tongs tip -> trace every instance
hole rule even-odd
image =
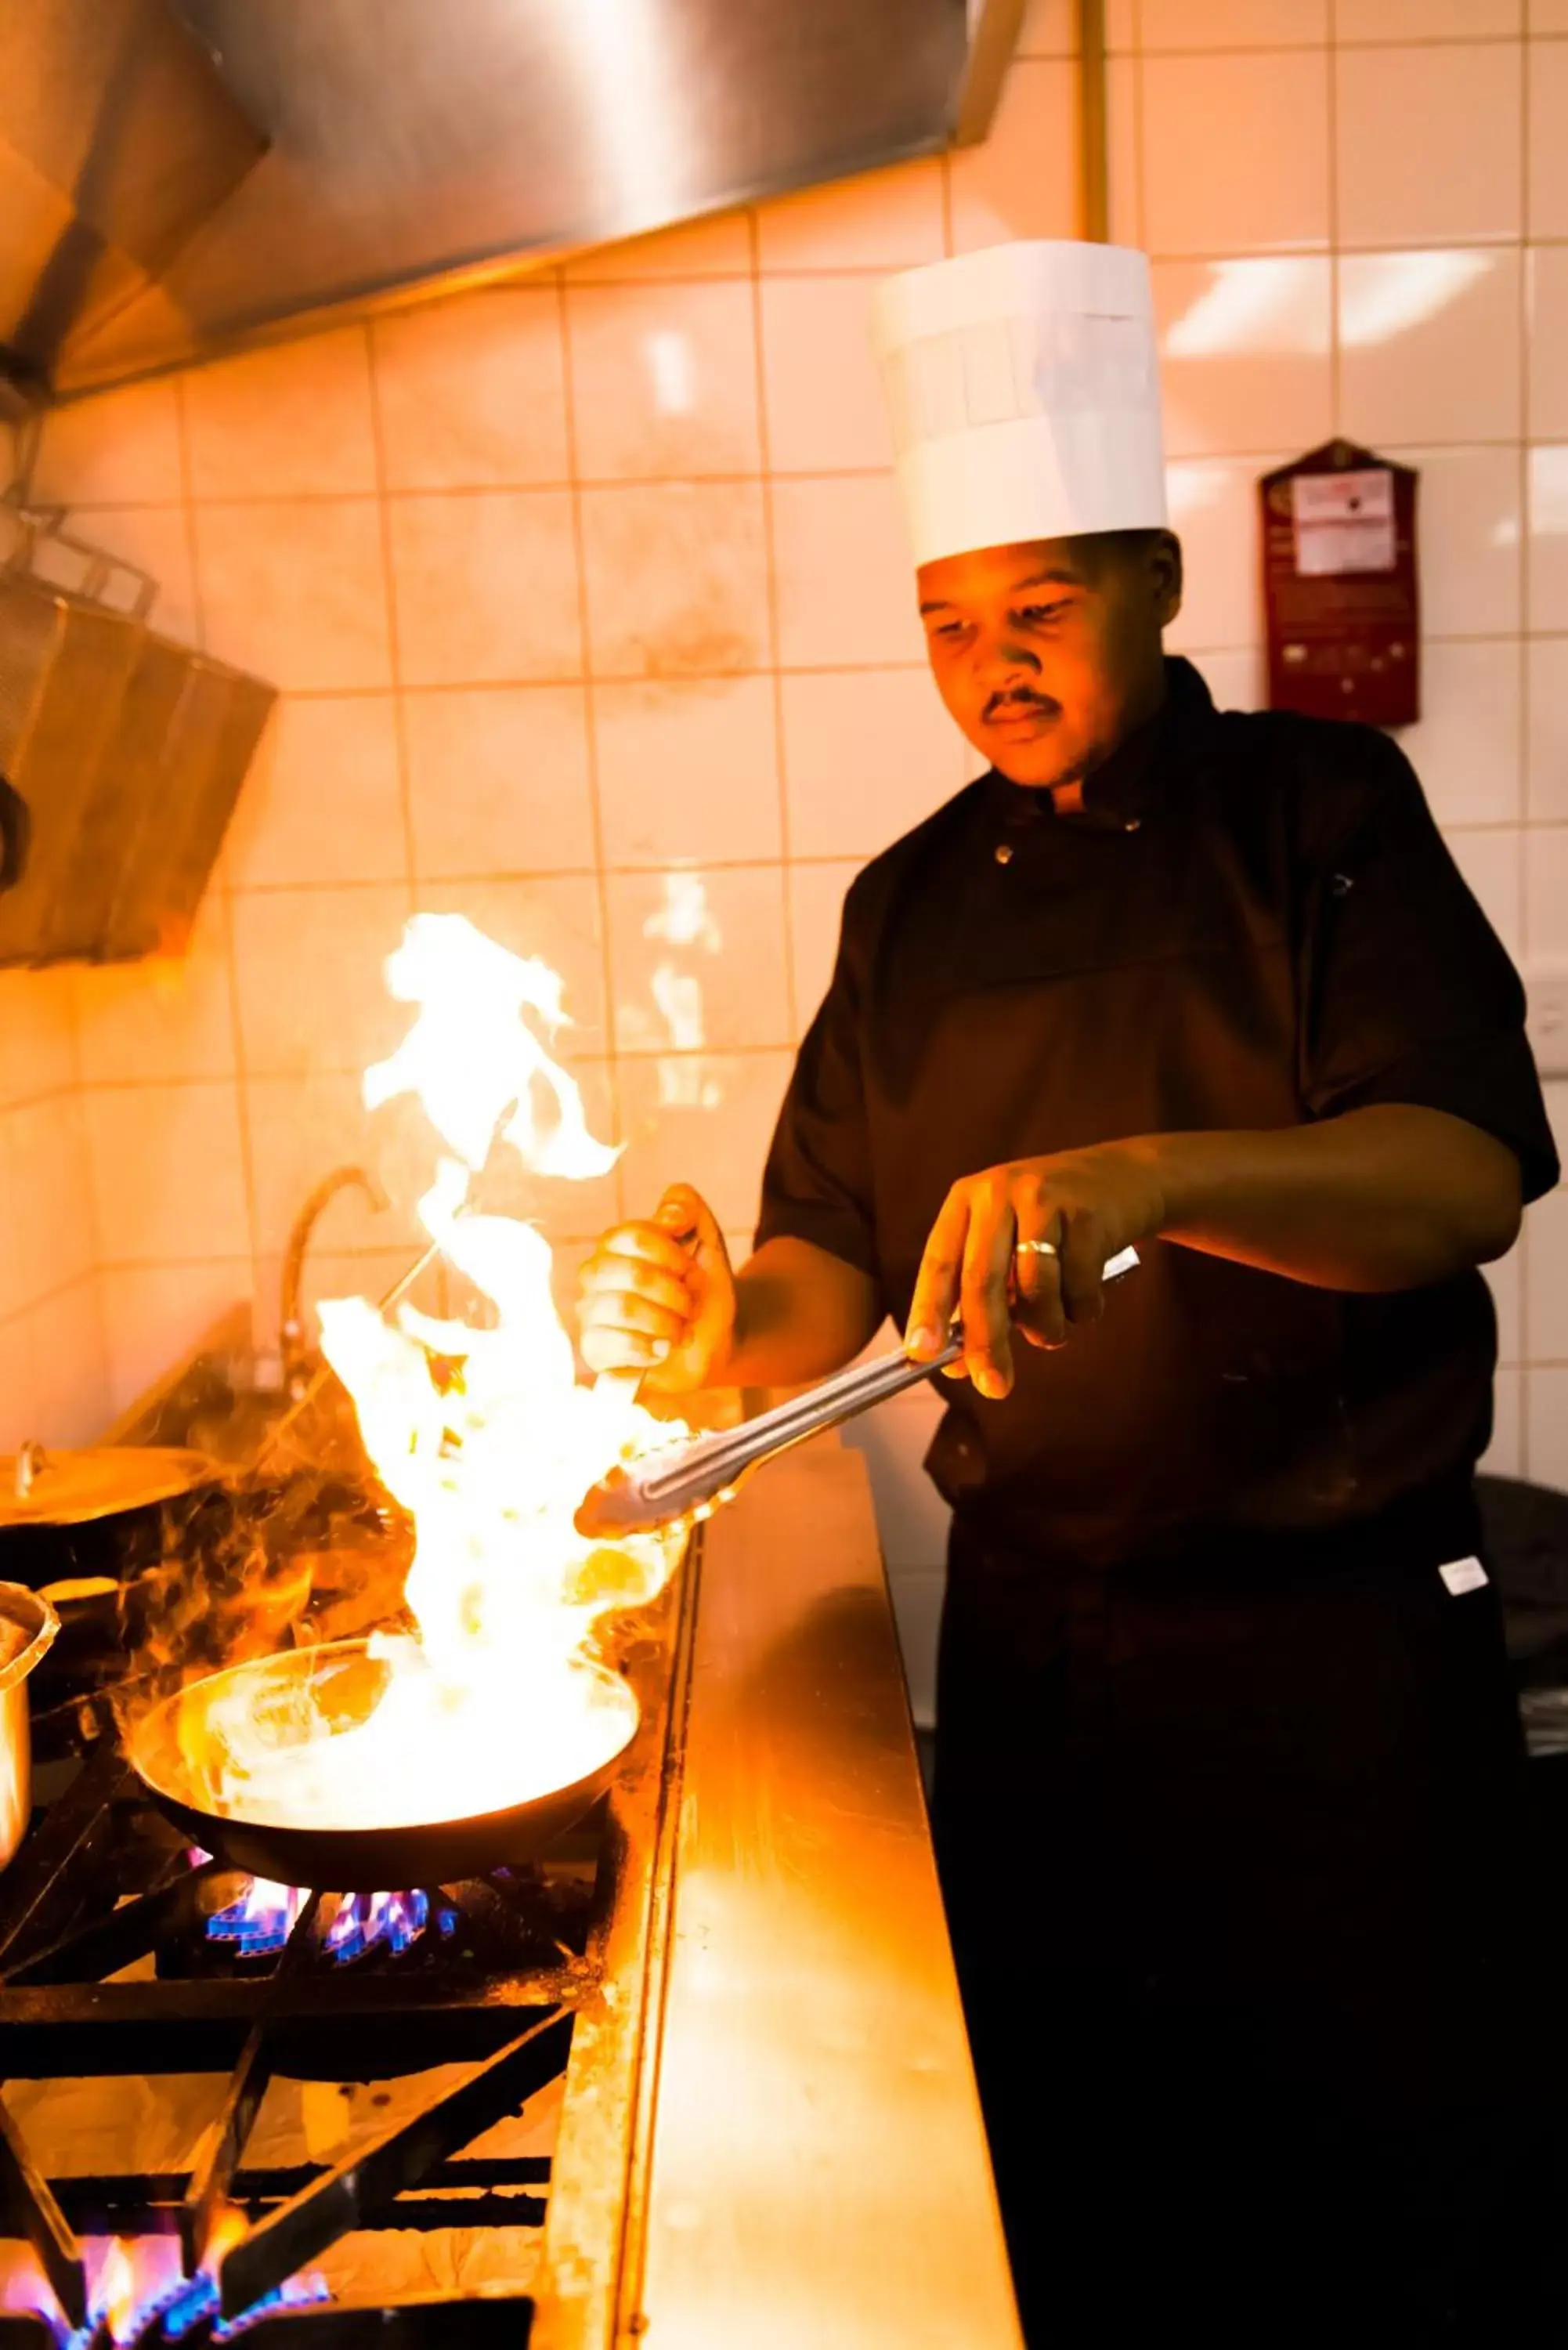
[[[625,1495],[629,1482],[623,1469],[617,1465],[585,1495],[574,1515],[574,1527],[578,1535],[587,1540],[608,1539],[635,1529],[623,1515]]]

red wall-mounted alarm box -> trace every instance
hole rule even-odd
[[[1417,472],[1337,438],[1261,480],[1263,574],[1270,707],[1391,727],[1414,723],[1419,716],[1418,588],[1416,542]]]

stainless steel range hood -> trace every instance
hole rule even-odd
[[[199,44],[161,0],[0,0],[0,371],[13,385],[46,385],[67,353],[147,292],[258,160],[264,144],[217,78]]]
[[[47,16],[88,12],[151,40],[153,21],[173,6],[211,62],[200,91],[189,75],[161,111],[171,183],[179,182],[200,117],[205,169],[156,268],[109,303],[84,303],[67,318],[53,300],[50,333],[13,352],[12,373],[34,369],[61,398],[294,330],[320,317],[380,306],[438,282],[480,277],[983,136],[1022,16],[1023,0],[0,0],[0,20],[19,43]],[[102,147],[120,131],[130,51],[100,39],[89,69],[53,78],[42,103],[67,113],[54,144],[77,161],[63,191],[79,201]],[[10,227],[0,224],[0,279],[44,276],[55,255],[16,251]],[[0,151],[26,148],[16,80],[0,78]],[[9,313],[29,315],[12,286]]]

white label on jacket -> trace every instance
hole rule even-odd
[[[1451,1596],[1459,1596],[1484,1586],[1489,1578],[1479,1558],[1471,1556],[1441,1565],[1439,1569],[1441,1578]]]

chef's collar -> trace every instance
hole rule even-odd
[[[1214,712],[1211,695],[1200,673],[1183,657],[1165,659],[1165,697],[1157,712],[1123,741],[1110,755],[1084,780],[1082,809],[1058,817],[1051,792],[1044,786],[1017,785],[993,769],[982,780],[992,808],[1004,821],[1027,825],[1049,818],[1085,828],[1137,829],[1151,806],[1158,804]]]

